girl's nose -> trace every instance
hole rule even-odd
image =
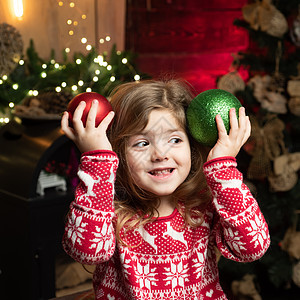
[[[154,161],[162,161],[168,159],[168,153],[167,149],[166,149],[163,147],[154,146],[152,150],[151,156],[151,160]]]

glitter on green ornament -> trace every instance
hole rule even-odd
[[[238,99],[232,94],[224,90],[218,89],[211,89],[201,93],[194,98],[190,104],[188,108],[186,113],[188,125],[191,135],[200,143],[206,146],[213,146],[216,142],[218,138],[218,132],[216,124],[215,117],[218,114],[220,114],[224,123],[225,127],[228,133],[230,128],[229,111],[231,108],[235,108],[237,116],[238,118],[238,109],[242,106]]]

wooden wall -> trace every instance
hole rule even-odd
[[[59,0],[23,0],[24,12],[22,19],[18,19],[14,16],[12,0],[0,1],[0,23],[7,23],[15,27],[21,33],[23,40],[25,49],[27,49],[30,39],[34,41],[38,53],[43,59],[48,59],[52,48],[55,50],[58,61],[62,57],[61,52],[68,46],[71,50],[71,56],[73,52],[80,52],[85,53],[86,44],[81,44],[81,38],[86,37],[89,43],[93,46],[97,46],[99,52],[110,50],[113,43],[116,43],[119,50],[123,50],[125,43],[125,14],[126,0],[62,0],[63,5],[59,6]],[[111,38],[111,41],[101,44],[98,42],[100,38],[105,38],[108,34]],[[71,25],[67,25],[68,18],[79,23],[74,27],[74,21]],[[70,36],[68,33],[70,29],[74,30],[74,35]],[[75,8],[70,8],[70,2],[74,2]],[[80,17],[84,14],[88,17],[84,20]]]
[[[139,54],[139,66],[141,70],[150,74],[155,77],[170,73],[174,73],[190,81],[199,92],[207,89],[216,87],[215,83],[218,76],[227,73],[232,60],[232,54],[248,47],[248,37],[245,31],[234,26],[233,20],[242,16],[241,8],[246,4],[247,0],[127,0],[126,48],[133,50]]]

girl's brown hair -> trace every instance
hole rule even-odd
[[[121,240],[119,231],[123,228],[132,228],[151,221],[156,212],[159,204],[159,200],[157,196],[139,188],[132,180],[126,161],[126,152],[128,140],[130,136],[137,134],[145,128],[148,122],[149,114],[155,109],[165,108],[170,110],[180,125],[187,133],[189,137],[191,148],[191,170],[187,178],[176,190],[173,194],[174,203],[182,214],[188,224],[192,226],[196,225],[192,216],[197,212],[197,208],[202,205],[207,203],[210,197],[202,169],[203,163],[203,157],[206,157],[205,149],[192,139],[188,133],[185,114],[187,108],[193,97],[191,90],[187,83],[173,79],[164,81],[148,80],[123,84],[118,87],[112,92],[111,99],[111,103],[116,115],[109,136],[113,149],[117,154],[120,161],[117,173],[116,184],[115,211],[117,216],[116,233],[118,239]],[[179,203],[184,203],[184,210],[181,210]]]

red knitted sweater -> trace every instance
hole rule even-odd
[[[113,218],[115,218],[113,202],[115,176],[118,165],[118,158],[114,152],[106,151],[95,151],[86,153],[82,156],[78,174],[81,181],[76,191],[75,200],[71,205],[63,241],[64,249],[69,255],[82,264],[97,264],[94,276],[94,286],[96,299],[145,299],[149,300],[160,299],[227,299],[219,283],[218,272],[215,251],[216,246],[225,258],[241,262],[247,262],[259,259],[266,251],[270,242],[269,234],[267,225],[256,201],[242,181],[242,175],[236,168],[236,160],[230,156],[209,161],[204,166],[204,172],[213,196],[211,204],[203,210],[204,220],[198,227],[185,226],[183,218],[177,209],[169,216],[159,218],[143,227],[127,232],[124,238],[129,247],[116,243]]]

